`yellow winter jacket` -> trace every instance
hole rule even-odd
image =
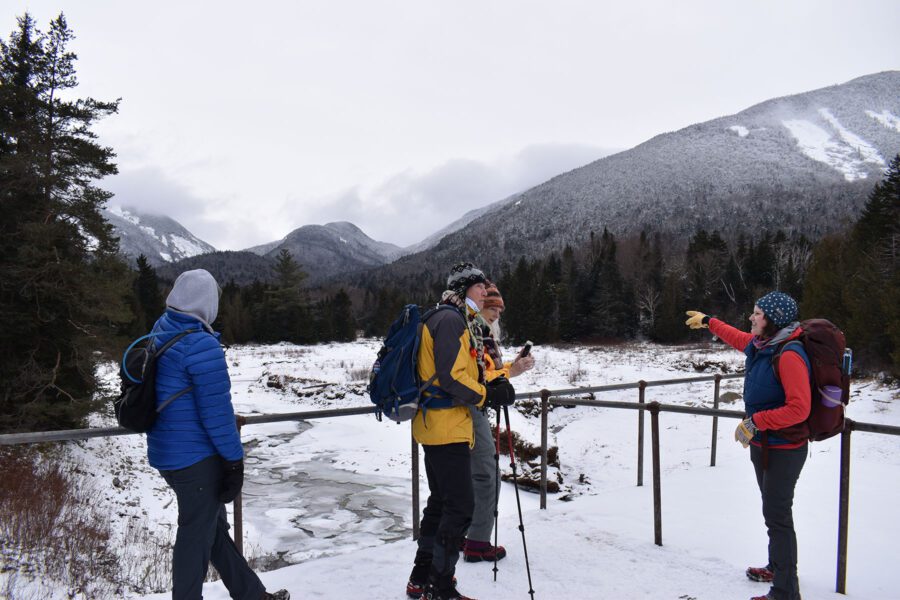
[[[485,380],[489,382],[501,376],[505,377],[508,381],[510,377],[510,368],[513,362],[504,362],[500,367],[496,367],[490,355],[486,351],[485,356]]]
[[[430,318],[423,327],[418,356],[418,369],[420,380],[426,381],[437,373],[437,378],[432,383],[452,398],[453,406],[446,408],[431,408],[424,411],[420,409],[413,421],[413,434],[416,441],[424,445],[442,445],[461,442],[474,446],[472,421],[469,409],[469,405],[482,406],[485,398],[486,388],[479,381],[478,366],[472,350],[470,335],[462,314],[457,310],[441,309]]]

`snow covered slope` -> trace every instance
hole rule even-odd
[[[145,255],[153,266],[174,262],[184,258],[215,251],[214,247],[195,236],[175,220],[165,216],[146,214],[132,208],[111,207],[103,211],[104,216],[114,227],[116,236],[120,238],[120,252],[133,261],[141,254]]]
[[[377,277],[388,278],[399,273],[427,271],[437,264],[441,272],[460,259],[477,259],[479,266],[492,269],[519,256],[545,256],[569,243],[580,244],[607,228],[616,235],[639,233],[643,229],[660,232],[677,240],[685,240],[699,228],[719,231],[726,237],[736,236],[742,224],[752,223],[754,231],[801,232],[815,240],[857,218],[868,193],[900,148],[900,71],[889,71],[859,78],[843,84],[760,103],[734,115],[718,118],[657,136],[640,145],[553,178],[487,211],[428,251],[404,258],[395,269],[379,270]]]

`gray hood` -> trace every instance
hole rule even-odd
[[[184,272],[178,276],[171,291],[166,300],[166,304],[169,309],[198,318],[211,329],[211,323],[215,321],[218,312],[220,288],[212,275],[204,269],[197,269]]]

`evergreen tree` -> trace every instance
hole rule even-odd
[[[900,338],[896,318],[900,311],[897,307],[900,296],[900,212],[900,154],[892,160],[883,180],[874,187],[860,217],[851,234],[851,276],[845,286],[844,297],[848,313],[846,331],[856,345],[864,350],[862,357],[880,365],[893,363],[894,371],[900,373]]]
[[[597,251],[591,253],[595,260],[591,270],[593,285],[591,300],[591,333],[604,338],[621,338],[631,336],[636,325],[631,291],[621,275],[617,261],[617,244],[613,235],[604,228]]]
[[[855,246],[868,250],[869,255],[879,263],[885,273],[896,269],[900,248],[900,153],[893,158],[884,177],[873,189],[853,230],[852,237]]]
[[[331,304],[333,315],[335,340],[342,342],[349,342],[356,340],[356,324],[352,314],[352,303],[350,297],[342,287],[334,297]]]
[[[499,289],[504,297],[506,308],[503,318],[504,331],[510,342],[519,343],[529,339],[536,329],[533,303],[536,295],[536,283],[535,265],[529,264],[524,257],[520,257],[514,270],[506,274],[500,281]]]
[[[252,312],[245,298],[250,295],[249,291],[250,286],[245,290],[235,284],[234,280],[230,280],[223,288],[220,300],[217,322],[221,324],[221,328],[223,340],[228,344],[246,343],[257,340],[253,324]]]
[[[285,341],[296,343],[310,343],[315,341],[315,330],[316,326],[306,301],[301,285],[307,276],[287,249],[282,249],[276,259],[276,263],[273,268],[276,278],[274,286],[266,291],[265,300],[261,308],[263,325],[260,332],[264,340],[272,342]]]
[[[7,40],[0,40],[0,195],[4,216],[0,226],[0,343],[4,349],[0,362],[0,430],[75,427],[90,408],[95,386],[93,363],[98,349],[109,348],[116,329],[131,319],[126,303],[129,280],[127,266],[116,257],[117,241],[100,211],[111,194],[95,186],[93,182],[116,171],[112,149],[99,145],[91,128],[95,121],[117,111],[117,103],[75,98],[75,55],[67,49],[73,35],[62,14],[51,22],[47,35],[40,32],[27,12]]]
[[[159,281],[156,271],[149,263],[146,256],[141,253],[136,260],[138,272],[133,284],[133,289],[137,302],[136,320],[139,325],[139,331],[148,331],[166,308],[159,287]]]
[[[560,339],[569,342],[575,340],[580,332],[580,318],[577,309],[576,297],[578,282],[578,269],[573,250],[568,244],[562,253],[560,281],[557,290],[558,334]]]
[[[811,263],[804,280],[803,316],[829,318],[844,330],[848,345],[854,349],[858,366],[871,369],[891,365],[894,373],[900,375],[900,260],[898,250],[900,246],[900,154],[892,160],[883,180],[874,187],[858,221],[847,236],[836,235],[821,240],[813,250]]]
[[[847,309],[844,298],[844,288],[850,276],[847,261],[847,240],[845,235],[836,234],[822,239],[814,249],[812,259],[804,281],[804,298],[801,304],[801,316],[824,318],[828,319],[845,328]]]

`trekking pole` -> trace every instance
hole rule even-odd
[[[499,464],[500,446],[500,411],[497,410],[496,436],[495,453],[495,483],[494,530],[494,564],[493,568],[494,582],[497,582],[498,565],[497,567],[498,559],[497,555],[498,541],[498,518],[500,486],[500,468]]]
[[[534,600],[534,592],[531,577],[524,526],[517,479],[517,473],[515,463],[515,459],[508,407],[504,405],[503,409],[505,422],[507,428],[508,446],[511,461],[510,465],[513,473],[513,479],[519,518],[519,529],[522,535],[523,549],[529,586],[529,593],[532,600]]]

